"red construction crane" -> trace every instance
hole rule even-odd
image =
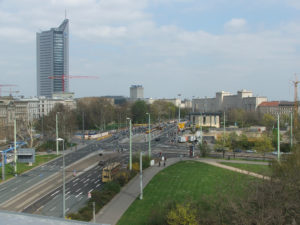
[[[0,84],[0,92],[0,96],[2,96],[2,92],[1,91],[2,91],[2,87],[13,87],[18,85],[10,84]]]
[[[75,78],[84,79],[97,79],[100,77],[94,76],[77,76],[67,75],[63,75],[61,76],[51,76],[47,78],[52,79],[61,79],[62,81],[62,92],[66,91],[64,89],[65,78],[66,79],[71,79]]]

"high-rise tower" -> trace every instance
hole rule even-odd
[[[63,79],[48,79],[52,76],[59,77],[65,75],[69,75],[69,20],[66,18],[58,28],[51,28],[51,29],[37,34],[37,95],[40,96],[52,97],[52,94],[62,92],[62,91],[69,92],[69,79],[61,78]]]

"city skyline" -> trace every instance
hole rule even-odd
[[[214,96],[214,91],[223,90],[234,93],[236,90],[245,89],[251,90],[261,96],[266,96],[270,100],[293,100],[293,87],[291,81],[299,70],[298,63],[300,57],[298,36],[300,32],[299,17],[300,4],[295,1],[253,1],[249,2],[216,0],[209,3],[202,1],[173,1],[165,0],[161,1],[133,0],[121,1],[117,0],[105,1],[48,1],[42,2],[35,0],[25,2],[2,0],[0,4],[0,44],[1,48],[0,59],[1,84],[17,84],[21,94],[28,96],[36,96],[36,60],[35,33],[55,27],[64,19],[66,9],[70,24],[70,74],[99,76],[100,80],[83,82],[76,80],[70,81],[70,91],[75,91],[76,97],[114,95],[128,95],[128,87],[134,83],[140,83],[145,89],[145,97],[160,98],[158,97],[175,98],[179,92],[183,98]]]

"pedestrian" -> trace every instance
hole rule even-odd
[[[159,168],[160,166],[160,160],[159,162]]]
[[[164,161],[164,168],[166,164],[166,161]]]
[[[167,161],[167,157],[165,155],[165,161]]]

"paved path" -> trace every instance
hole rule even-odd
[[[135,200],[138,198],[140,191],[140,179],[138,175],[130,181],[106,206],[104,206],[96,216],[96,223],[115,225],[121,217],[133,202]],[[233,167],[228,166],[218,163],[223,161],[228,163],[228,160],[208,159],[201,158],[199,159],[193,159],[195,160],[215,166],[252,176],[263,179],[270,179],[269,177],[243,170]],[[155,175],[164,168],[163,166],[159,167],[156,165],[147,169],[143,173],[143,180],[144,188]],[[229,162],[239,163],[254,164],[259,164],[268,165],[268,163],[263,162],[247,161],[243,161],[233,160]],[[168,158],[166,167],[180,161],[180,158]],[[184,160],[189,160],[189,158],[184,158]]]
[[[115,225],[128,208],[132,203],[139,196],[140,190],[140,178],[138,174],[124,187],[121,190],[106,206],[104,206],[96,216],[96,223],[108,224]],[[159,166],[155,165],[146,169],[143,173],[143,186],[145,187],[154,176],[160,171],[165,168],[163,166],[157,167]],[[173,158],[167,160],[166,167],[175,163],[179,161],[179,158]]]

